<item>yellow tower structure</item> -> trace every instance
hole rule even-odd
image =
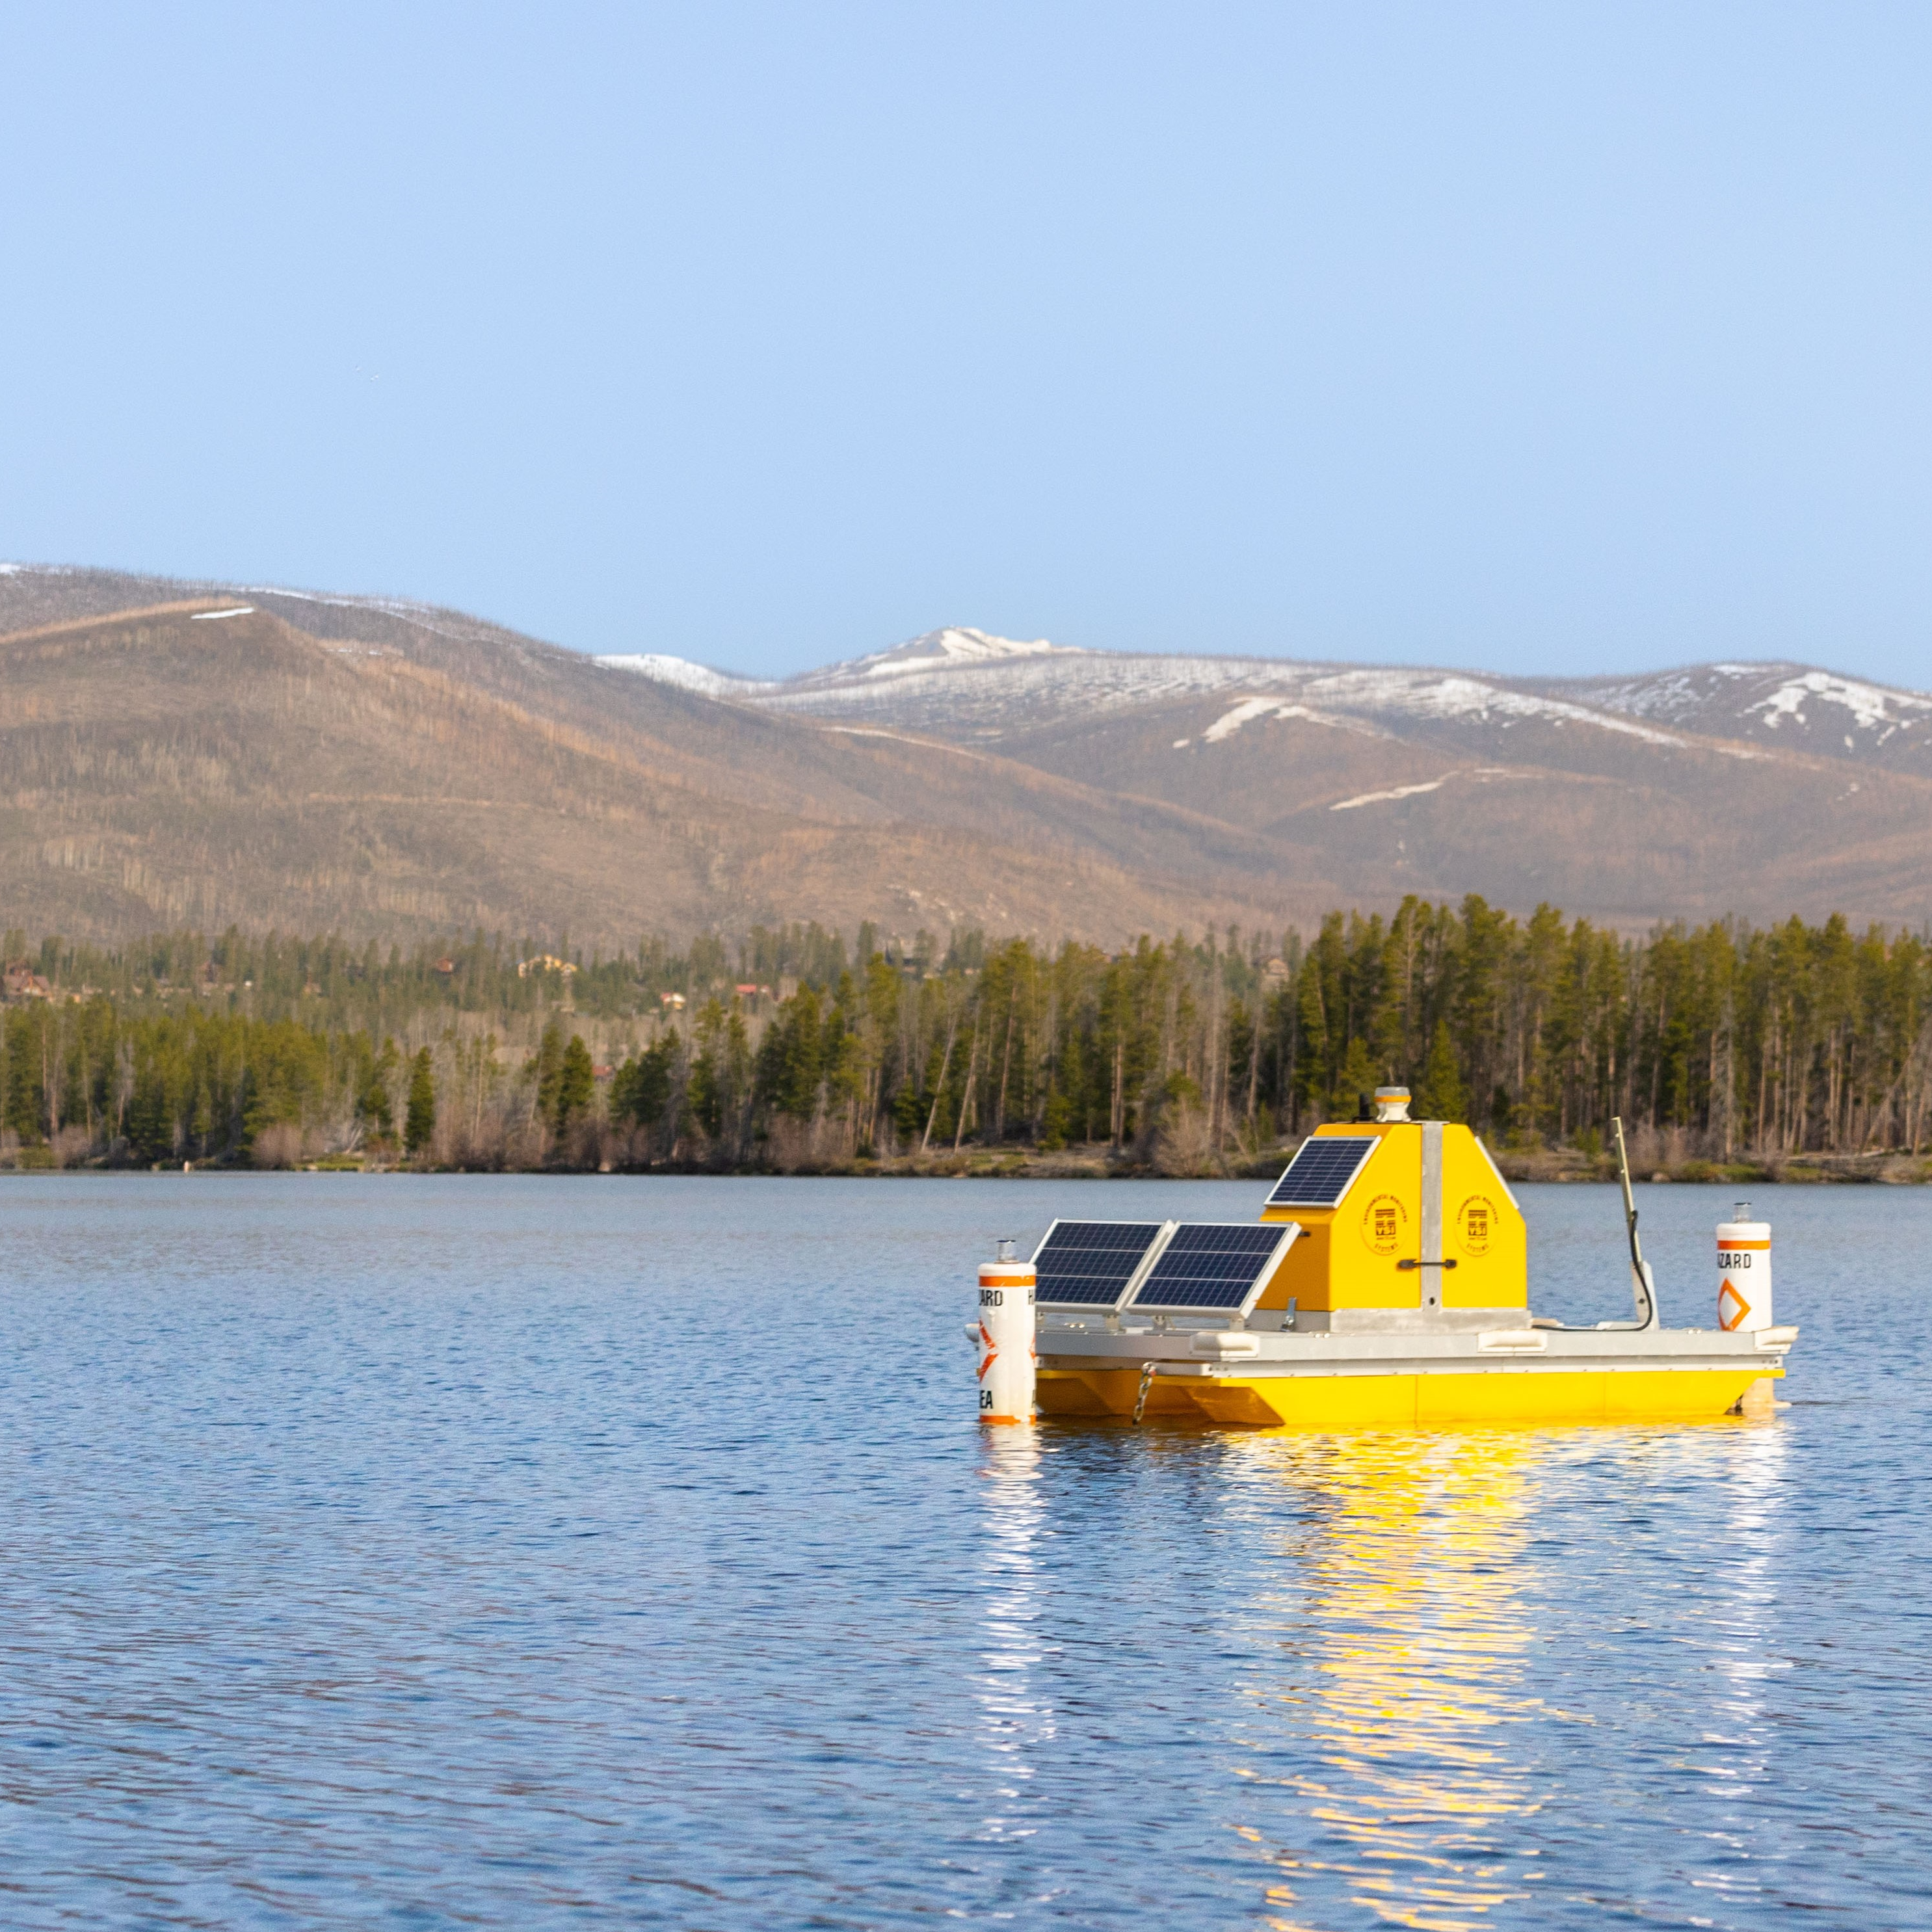
[[[1527,1229],[1516,1201],[1483,1144],[1466,1125],[1408,1119],[1406,1092],[1384,1090],[1373,1121],[1323,1125],[1310,1138],[1321,1153],[1315,1162],[1297,1162],[1263,1210],[1264,1221],[1297,1222],[1302,1230],[1257,1305],[1257,1314],[1296,1307],[1300,1314],[1370,1316],[1367,1321],[1330,1320],[1330,1327],[1381,1326],[1396,1314],[1520,1310],[1528,1307]],[[1298,1189],[1306,1198],[1291,1198],[1297,1169],[1312,1172]]]

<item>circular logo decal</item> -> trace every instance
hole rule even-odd
[[[1486,1196],[1476,1196],[1466,1200],[1457,1211],[1456,1227],[1460,1243],[1465,1253],[1477,1258],[1487,1254],[1496,1234],[1496,1216],[1494,1204]]]
[[[1384,1256],[1394,1255],[1400,1246],[1407,1218],[1406,1212],[1399,1197],[1393,1194],[1382,1194],[1369,1201],[1363,1215],[1361,1225],[1364,1242],[1373,1253]]]

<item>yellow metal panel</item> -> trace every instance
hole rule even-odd
[[[1371,1156],[1335,1214],[1329,1285],[1330,1309],[1418,1309],[1420,1305],[1420,1272],[1400,1268],[1401,1261],[1416,1259],[1420,1252],[1421,1141],[1420,1126],[1400,1123],[1382,1130],[1382,1144]]]
[[[1202,1397],[1214,1386],[1209,1378],[1179,1379],[1156,1377],[1150,1388],[1145,1414],[1200,1424],[1220,1420],[1202,1405]]]
[[[1316,1136],[1370,1134],[1381,1142],[1336,1210],[1270,1207],[1263,1212],[1264,1221],[1298,1220],[1304,1231],[1256,1305],[1261,1311],[1280,1311],[1292,1300],[1310,1311],[1420,1307],[1422,1302],[1422,1270],[1399,1265],[1421,1260],[1422,1123],[1332,1124],[1316,1130]],[[1446,1307],[1527,1306],[1527,1231],[1522,1216],[1468,1127],[1451,1122],[1443,1126],[1442,1258],[1457,1264],[1442,1271],[1442,1305]]]
[[[1415,1308],[1421,1305],[1418,1272],[1400,1268],[1399,1262],[1419,1256],[1420,1198],[1420,1130],[1415,1124],[1337,1124],[1316,1128],[1315,1136],[1371,1136],[1382,1142],[1368,1160],[1336,1210],[1280,1208],[1264,1210],[1264,1221],[1298,1221],[1304,1230],[1256,1306],[1262,1311],[1283,1310],[1291,1298],[1306,1310]]]
[[[1256,1305],[1257,1311],[1284,1310],[1292,1298],[1304,1310],[1327,1309],[1330,1214],[1324,1211],[1304,1210],[1292,1214],[1279,1210],[1264,1218],[1300,1222],[1302,1231]]]
[[[1758,1377],[1757,1364],[1721,1370],[1575,1372],[1502,1370],[1422,1376],[1221,1378],[1196,1390],[1196,1401],[1223,1421],[1247,1421],[1255,1406],[1265,1408],[1284,1427],[1340,1430],[1412,1426],[1588,1424],[1718,1419],[1725,1415]]]
[[[1512,1366],[1471,1372],[1389,1376],[1308,1376],[1210,1378],[1156,1375],[1149,1386],[1144,1414],[1153,1418],[1330,1431],[1415,1426],[1580,1424],[1714,1420],[1724,1417],[1762,1375],[1762,1365],[1754,1362],[1720,1370],[1551,1371]],[[1042,1414],[1067,1418],[1130,1417],[1139,1392],[1141,1370],[1136,1366],[1119,1369],[1042,1370],[1039,1377],[1038,1402]]]
[[[1139,1370],[1074,1371],[1041,1369],[1037,1374],[1036,1395],[1036,1406],[1042,1414],[1064,1416],[1095,1416],[1131,1414],[1139,1377]],[[1118,1391],[1124,1386],[1124,1402]]]
[[[1443,1304],[1446,1308],[1527,1306],[1527,1230],[1522,1216],[1501,1186],[1474,1134],[1466,1126],[1450,1123],[1444,1127],[1442,1218],[1444,1257],[1456,1261],[1456,1268],[1444,1271]]]
[[[1142,1370],[1137,1366],[1118,1370],[1040,1370],[1035,1399],[1040,1413],[1057,1416],[1131,1417],[1139,1396]],[[1212,1386],[1208,1378],[1156,1376],[1149,1384],[1144,1412],[1147,1417],[1178,1418],[1198,1422],[1210,1418],[1194,1399],[1198,1393]],[[1270,1418],[1265,1411],[1254,1419],[1265,1421]]]
[[[1281,1419],[1274,1407],[1250,1385],[1226,1383],[1217,1378],[1204,1381],[1191,1391],[1195,1406],[1208,1419],[1216,1424],[1265,1426],[1278,1426]]]
[[[1711,1413],[1722,1414],[1729,1410],[1760,1377],[1756,1364],[1738,1370],[1710,1372],[1630,1372],[1604,1376],[1604,1420],[1612,1421],[1690,1419]],[[1686,1383],[1703,1384],[1703,1390],[1684,1388]]]
[[[1502,1369],[1474,1373],[1430,1375],[1418,1377],[1417,1420],[1425,1426],[1557,1420],[1594,1423],[1603,1419],[1604,1404],[1600,1384],[1606,1378],[1600,1373],[1541,1373],[1522,1370]]]
[[[1415,1421],[1415,1376],[1306,1376],[1291,1378],[1216,1378],[1210,1391],[1197,1397],[1202,1407],[1216,1412],[1216,1419],[1228,1422],[1258,1422],[1303,1429],[1332,1430],[1412,1426]]]

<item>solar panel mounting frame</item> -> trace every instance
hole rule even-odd
[[[1208,1316],[1229,1323],[1244,1323],[1280,1268],[1288,1250],[1304,1232],[1299,1222],[1187,1222],[1173,1224],[1173,1231],[1140,1276],[1124,1306],[1126,1312],[1164,1316]],[[1256,1245],[1250,1274],[1239,1303],[1217,1304],[1196,1302],[1166,1301],[1145,1298],[1162,1260],[1172,1254],[1190,1229],[1228,1228],[1275,1238],[1264,1250]]]
[[[1264,1204],[1268,1208],[1303,1208],[1324,1210],[1337,1209],[1382,1142],[1382,1136],[1370,1135],[1310,1136],[1276,1183]],[[1301,1190],[1292,1194],[1284,1191],[1296,1168],[1313,1150],[1311,1170],[1327,1166],[1334,1172],[1347,1156],[1339,1154],[1324,1160],[1329,1149],[1357,1149],[1352,1166],[1328,1198],[1316,1198],[1304,1181]]]
[[[1044,1292],[1036,1292],[1036,1306],[1060,1310],[1077,1310],[1089,1315],[1114,1316],[1124,1306],[1165,1249],[1180,1223],[1168,1220],[1157,1222],[1090,1221],[1084,1217],[1055,1217],[1036,1247],[1031,1262],[1037,1272],[1040,1255],[1046,1251],[1056,1231],[1063,1226],[1154,1227],[1154,1234],[1112,1302],[1054,1300]]]

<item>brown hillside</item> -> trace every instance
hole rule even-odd
[[[1003,738],[998,748],[1010,758],[1090,783],[1110,770],[1160,800],[1206,812],[1238,800],[1258,833],[1352,887],[1340,903],[1387,908],[1406,892],[1453,900],[1472,890],[1520,911],[1544,901],[1634,931],[1664,917],[1699,920],[1736,913],[1759,922],[1844,910],[1859,918],[1917,925],[1932,910],[1932,782],[1917,776],[1796,752],[1750,751],[1702,737],[1660,745],[1534,723],[1486,738],[1460,725],[1412,724],[1397,734],[1266,716],[1210,745],[1200,735],[1228,702],[1219,698]]]
[[[1473,891],[1521,913],[1544,901],[1631,931],[1670,918],[1847,915],[1915,926],[1932,916],[1932,784],[1913,746],[1932,728],[1932,700],[1792,666],[1708,667],[1615,686],[1610,709],[1474,674],[1046,650],[954,630],[776,686],[747,685],[664,660],[594,660],[463,615],[421,605],[66,571],[0,568],[0,912],[8,926],[113,940],[180,922],[402,939],[472,928],[610,946],[797,917],[901,932],[965,925],[1108,942],[1215,921],[1276,930],[1338,905],[1391,910],[1406,892],[1453,900]]]
[[[471,926],[612,944],[789,916],[944,926],[958,921],[1109,939],[1206,918],[1280,919],[1266,842],[1173,806],[1125,802],[995,757],[751,712],[610,671],[551,647],[468,638],[349,644],[311,636],[266,610],[214,618],[173,604],[35,628],[0,640],[0,860],[8,925],[107,939],[182,921],[391,937]],[[1334,894],[1328,880],[1283,881],[1305,911]]]

